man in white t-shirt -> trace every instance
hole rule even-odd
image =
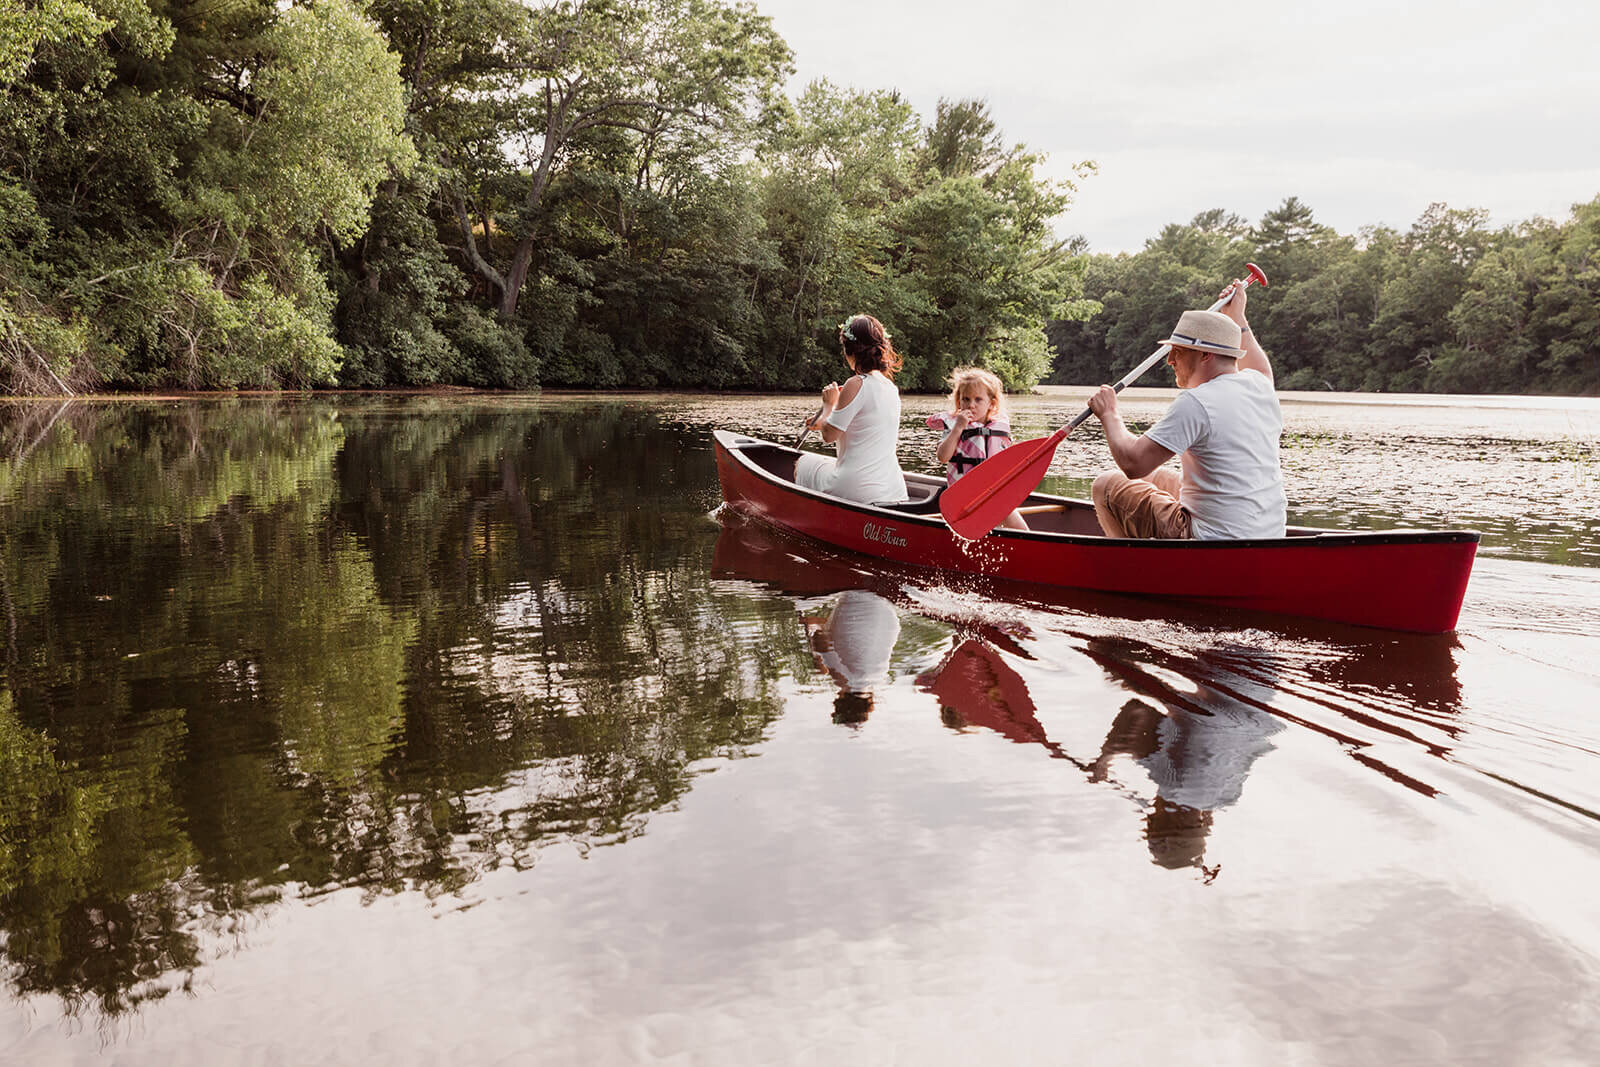
[[[1104,427],[1108,445],[1119,470],[1099,475],[1091,490],[1097,517],[1106,536],[1145,538],[1252,539],[1284,537],[1287,504],[1278,454],[1283,420],[1274,388],[1271,364],[1246,321],[1246,287],[1237,279],[1221,294],[1232,299],[1219,311],[1185,311],[1166,343],[1181,393],[1164,417],[1141,436],[1127,430],[1118,411],[1116,391],[1103,385],[1087,402]],[[1163,464],[1181,453],[1181,477]]]

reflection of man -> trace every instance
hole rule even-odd
[[[1113,722],[1094,767],[1094,778],[1104,778],[1111,761],[1118,753],[1130,756],[1145,768],[1157,788],[1157,796],[1146,818],[1146,841],[1155,863],[1173,869],[1194,865],[1213,878],[1217,870],[1203,867],[1205,844],[1214,812],[1239,800],[1245,778],[1256,758],[1273,748],[1269,737],[1283,728],[1281,723],[1268,713],[1241,706],[1210,710],[1207,714],[1177,708],[1166,714],[1136,697],[1126,702]]]
[[[804,620],[816,663],[836,681],[840,691],[835,703],[834,721],[854,725],[866,720],[873,707],[873,686],[887,679],[893,650],[900,631],[899,617],[892,604],[877,594],[857,589],[842,592],[826,620],[810,616]]]

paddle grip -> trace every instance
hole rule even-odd
[[[1247,288],[1253,283],[1258,281],[1264,286],[1268,285],[1266,277],[1259,267],[1252,263],[1247,263],[1247,275],[1242,281],[1241,288]],[[1230,292],[1227,296],[1216,301],[1208,310],[1217,311],[1232,299],[1234,293]]]

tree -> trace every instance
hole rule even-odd
[[[1589,203],[1575,206],[1572,222],[1564,231],[1540,279],[1540,292],[1535,301],[1535,310],[1547,339],[1547,354],[1539,366],[1539,386],[1590,394],[1600,393],[1600,196]]]
[[[32,5],[10,2],[0,4],[0,88],[14,83],[25,74],[37,50],[70,42],[83,43],[109,28],[111,23],[97,14],[92,4],[74,0],[40,0]]]
[[[943,177],[974,176],[990,172],[1008,157],[1003,140],[984,100],[955,100],[941,99],[936,106],[935,121],[925,132],[925,154],[928,165]]]
[[[789,51],[767,19],[746,6],[728,6],[716,0],[559,0],[536,10],[502,4],[506,19],[494,32],[493,51],[438,102],[445,122],[425,122],[450,173],[445,181],[466,260],[490,288],[502,319],[514,317],[540,241],[547,238],[546,197],[587,134],[605,130],[627,130],[640,137],[660,139],[687,130],[734,132],[767,105],[788,68]],[[514,143],[515,159],[501,148]]]
[[[821,79],[807,86],[773,136],[759,175],[765,255],[753,263],[749,280],[762,321],[756,382],[771,387],[808,388],[838,373],[837,323],[857,311],[869,311],[902,333],[900,323],[927,311],[920,295],[908,287],[893,263],[886,211],[911,190],[920,131],[915,112],[898,93],[848,91]]]
[[[1424,385],[1432,361],[1442,355],[1452,339],[1448,314],[1460,299],[1469,278],[1491,236],[1482,228],[1488,214],[1480,210],[1453,210],[1442,204],[1431,205],[1407,233],[1397,240],[1383,264],[1384,281],[1379,297],[1378,312],[1365,347],[1368,366],[1360,388],[1374,390],[1416,391]]]
[[[377,182],[408,167],[415,156],[402,130],[402,87],[382,37],[348,0],[282,8],[268,0],[245,0],[208,8],[204,16],[165,0],[123,0],[104,9],[115,30],[100,36],[53,38],[35,50],[27,79],[0,102],[0,167],[21,179],[0,188],[26,214],[19,227],[44,238],[48,261],[0,240],[0,282],[9,292],[12,365],[30,350],[48,363],[53,350],[72,345],[71,358],[122,384],[209,386],[307,384],[331,380],[342,353],[330,335],[331,297],[317,257],[323,242],[350,240],[363,229]]]

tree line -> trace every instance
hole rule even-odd
[[[1004,141],[982,101],[945,101],[926,123],[901,96],[814,83],[792,100],[782,88],[792,68],[790,49],[751,5],[707,0],[314,0],[30,0],[0,8],[0,365],[10,389],[429,385],[811,388],[837,372],[836,323],[865,309],[894,324],[910,387],[938,384],[953,364],[982,357],[1017,381],[1037,381],[1050,367],[1044,323],[1088,310],[1078,299],[1084,265],[1050,229],[1072,195],[1070,184],[1043,178],[1038,155]]]
[[[954,364],[983,362],[1017,390],[1042,381],[1102,381],[1253,255],[1278,288],[1261,306],[1259,328],[1293,385],[1312,388],[1596,391],[1596,204],[1579,207],[1570,221],[1488,230],[1482,213],[1433,209],[1410,231],[1336,235],[1293,198],[1254,227],[1221,210],[1167,228],[1135,256],[1091,255],[1082,240],[1059,240],[1053,228],[1093,163],[1077,163],[1066,180],[1046,178],[1040,155],[1005,139],[983,100],[944,100],[925,118],[895,92],[855,90],[819,81],[790,97],[791,49],[751,4],[706,0],[25,0],[0,6],[0,388],[36,394],[105,389],[426,386],[810,389],[838,372],[836,323],[867,310],[888,322],[907,361],[902,387],[937,390]]]
[[[1491,229],[1485,212],[1431,205],[1407,232],[1374,226],[1348,236],[1316,222],[1311,208],[1292,196],[1253,225],[1221,209],[1202,213],[1187,224],[1169,224],[1136,255],[1089,255],[1084,294],[1101,308],[1084,322],[1053,322],[1047,329],[1057,356],[1050,380],[1066,385],[1112,381],[1153,349],[1183,308],[1209,305],[1225,280],[1240,275],[1247,261],[1257,262],[1272,283],[1268,294],[1252,296],[1250,320],[1273,359],[1279,388],[1384,392],[1600,394],[1600,198],[1577,206],[1563,223],[1542,218]]]

